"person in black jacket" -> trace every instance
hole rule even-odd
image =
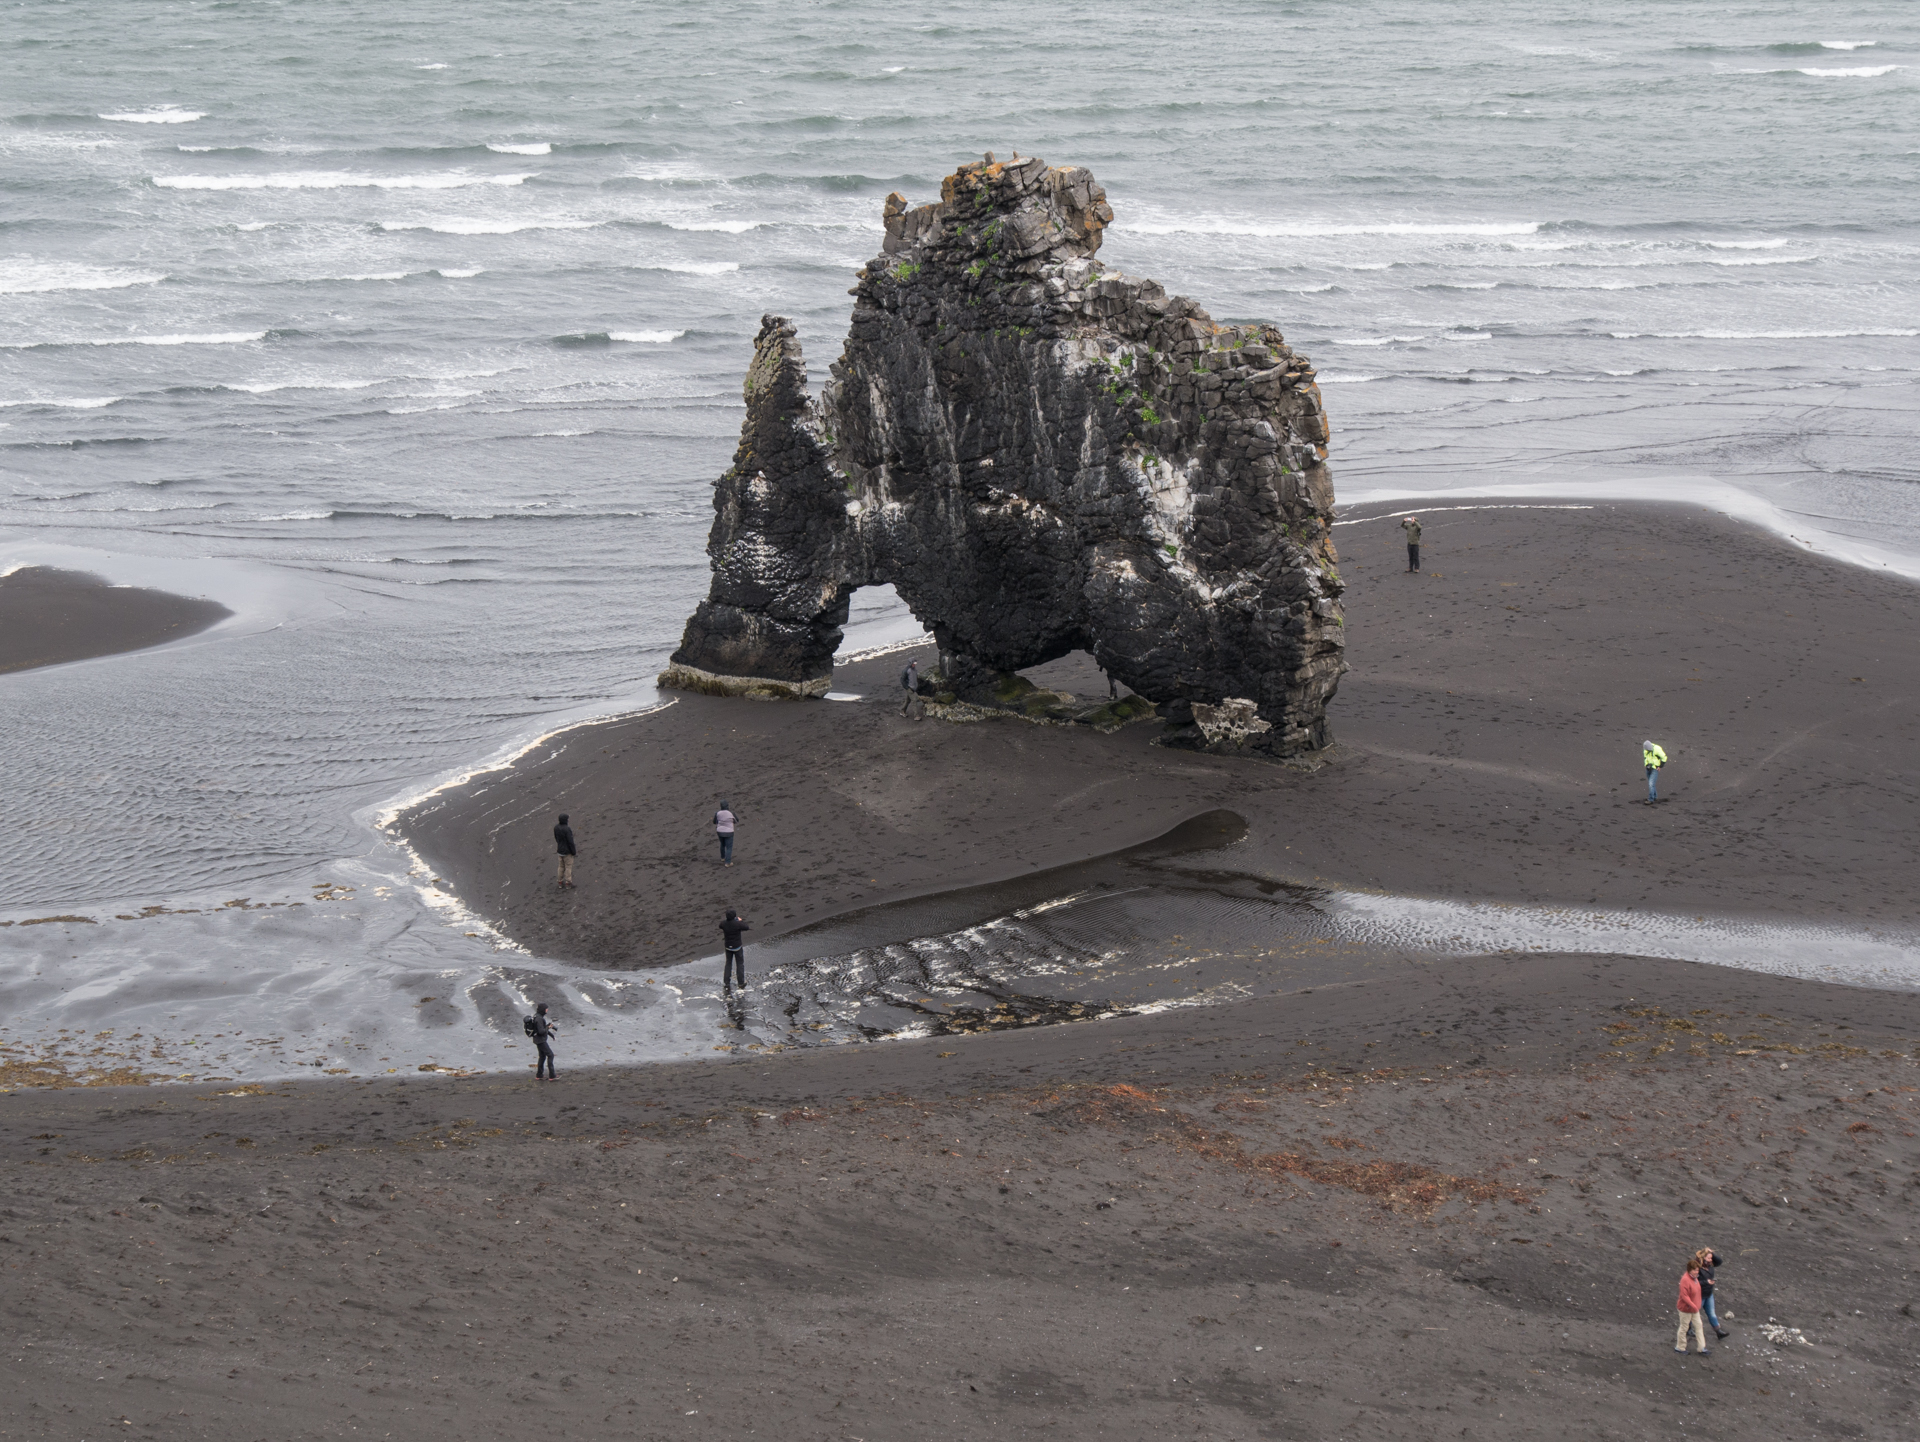
[[[536,1078],[557,1079],[554,1068],[555,1054],[551,1043],[556,1030],[548,1017],[548,1005],[543,1003],[537,1006],[532,1022],[532,1032],[538,1051],[536,1066]]]
[[[559,889],[574,889],[572,877],[576,851],[575,839],[569,823],[569,815],[562,813],[559,817],[553,832],[558,854],[558,877],[557,884]]]
[[[723,989],[730,990],[736,973],[740,989],[745,992],[744,957],[742,934],[751,926],[730,907],[720,925],[725,939],[725,957],[723,965]]]
[[[1702,1248],[1697,1254],[1699,1265],[1698,1277],[1702,1295],[1702,1312],[1704,1319],[1713,1329],[1717,1337],[1723,1340],[1730,1334],[1721,1327],[1714,1301],[1714,1281],[1715,1269],[1725,1261],[1709,1248]]]

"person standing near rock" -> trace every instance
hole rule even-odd
[[[1698,1266],[1698,1277],[1702,1298],[1702,1315],[1719,1339],[1725,1340],[1730,1334],[1721,1327],[1715,1304],[1715,1273],[1718,1266],[1724,1264],[1724,1260],[1710,1248],[1703,1248],[1695,1255]]]
[[[722,864],[729,867],[733,864],[732,857],[736,826],[738,818],[731,810],[729,802],[723,798],[713,818],[713,822],[719,843]]]
[[[1420,569],[1420,551],[1422,528],[1417,517],[1409,517],[1402,520],[1402,528],[1406,535],[1408,554],[1408,573],[1418,573]]]
[[[1697,1256],[1689,1258],[1684,1272],[1680,1280],[1677,1303],[1678,1326],[1676,1334],[1675,1351],[1682,1354],[1687,1353],[1689,1333],[1698,1339],[1698,1350],[1701,1355],[1711,1355],[1707,1342],[1701,1313],[1702,1295],[1699,1279],[1699,1260]]]
[[[1663,748],[1651,739],[1643,741],[1643,764],[1646,773],[1649,804],[1658,803],[1657,787],[1659,770],[1667,763],[1668,758]]]
[[[914,719],[914,707],[918,697],[918,660],[910,660],[903,670],[901,676],[901,685],[905,695],[901,715]]]
[[[743,933],[751,927],[733,908],[728,908],[720,925],[725,941],[725,955],[723,965],[723,990],[730,989],[737,974],[739,990],[745,992]]]
[[[535,1041],[538,1052],[536,1063],[536,1079],[558,1079],[554,1070],[555,1054],[551,1043],[556,1031],[548,1016],[548,1004],[542,1003],[537,1006],[533,1017],[529,1019],[528,1032]]]
[[[558,868],[557,889],[573,889],[574,883],[572,878],[577,849],[568,814],[561,813],[553,832],[558,854]]]

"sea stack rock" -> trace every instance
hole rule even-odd
[[[1025,160],[966,165],[944,180],[940,202],[910,209],[897,193],[886,200],[884,252],[860,272],[850,334],[817,402],[790,322],[765,317],[745,384],[747,416],[732,468],[716,483],[712,590],[693,615],[661,684],[728,694],[801,697],[825,691],[854,588],[890,582],[938,641],[943,687],[964,698],[990,696],[996,677],[1086,648],[1109,672],[1148,700],[1230,707],[1235,725],[1205,728],[1206,744],[1288,756],[1329,744],[1325,710],[1345,669],[1324,412],[1311,365],[1266,324],[1216,325],[1197,304],[1094,260],[1112,210],[1088,171]]]

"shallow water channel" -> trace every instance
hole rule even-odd
[[[1498,953],[1623,953],[1688,960],[1850,984],[1920,990],[1920,940],[1896,933],[1620,911],[1576,910],[1398,897],[1291,885],[1254,874],[1240,846],[1247,826],[1235,813],[1213,810],[1142,846],[1010,881],[867,908],[819,923],[748,951],[749,986],[743,995],[718,987],[718,958],[664,971],[658,978],[749,1046],[787,1046],[997,1030],[1214,1004],[1366,980],[1457,955]]]

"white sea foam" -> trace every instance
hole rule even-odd
[[[105,397],[101,398],[34,398],[0,401],[0,408],[19,407],[54,407],[72,409],[100,409],[116,403],[125,397]]]
[[[1821,48],[1846,51],[1850,51],[1861,48],[1869,48],[1876,45],[1877,41],[1819,41]]]
[[[1718,256],[1701,258],[1700,263],[1725,267],[1743,267],[1811,263],[1819,258],[1814,256]]]
[[[154,283],[167,279],[164,274],[130,269],[97,267],[68,262],[41,261],[23,257],[0,260],[0,294],[20,294],[75,290],[115,289]]]
[[[1876,66],[1840,67],[1762,67],[1738,69],[1727,73],[1747,75],[1798,74],[1818,78],[1872,78],[1882,76],[1904,67],[1895,63]]]
[[[233,382],[221,384],[218,389],[249,394],[266,394],[290,389],[349,390],[363,389],[384,383],[381,378],[368,379],[340,380],[305,379],[270,382]]]
[[[244,232],[255,232],[264,230],[275,224],[275,222],[259,221],[236,224],[235,229]]]
[[[116,122],[150,124],[175,124],[196,121],[205,117],[206,112],[189,111],[175,106],[163,106],[153,110],[137,112],[101,113],[98,118]]]
[[[1317,285],[1294,287],[1278,287],[1282,292],[1294,294],[1314,294],[1332,291],[1335,287],[1331,282]]]
[[[1441,338],[1445,340],[1465,342],[1483,341],[1492,339],[1491,333],[1481,332],[1456,332],[1444,333]]]
[[[448,64],[441,62],[418,63],[412,67],[417,70],[426,71],[432,71],[443,70],[449,68]]]
[[[1400,236],[1508,236],[1537,234],[1540,222],[1485,222],[1429,223],[1422,222],[1290,223],[1224,219],[1195,219],[1172,222],[1129,222],[1125,228],[1134,233],[1158,235],[1197,234],[1263,237],[1337,237],[1371,235]]]
[[[1317,382],[1322,385],[1330,384],[1365,383],[1377,380],[1382,377],[1374,375],[1328,372],[1322,371],[1316,377]]]
[[[489,142],[486,148],[497,153],[532,156],[545,156],[551,153],[551,143],[547,142],[521,143],[495,143]]]
[[[658,223],[679,231],[692,232],[716,232],[734,234],[744,233],[768,224],[767,221],[747,220],[681,221],[663,220]]]
[[[1427,339],[1422,335],[1395,335],[1382,337],[1330,337],[1332,344],[1372,347],[1400,343],[1414,343]]]
[[[1710,240],[1705,242],[1710,248],[1743,250],[1774,249],[1785,247],[1791,242],[1783,237],[1772,239],[1716,241]]]
[[[452,218],[439,220],[412,222],[379,222],[379,229],[390,232],[418,230],[457,235],[498,235],[513,234],[531,230],[568,230],[592,228],[605,223],[601,221],[566,220],[499,221]]]
[[[397,281],[405,279],[411,272],[404,271],[385,272],[317,277],[312,278],[318,281],[341,282]]]
[[[330,510],[308,511],[290,512],[259,517],[260,522],[276,522],[318,520],[330,519],[334,513]]]
[[[685,262],[665,263],[648,268],[677,273],[711,276],[739,271],[741,265],[737,262],[725,261],[723,262]]]
[[[67,345],[100,347],[122,345],[166,346],[189,345],[237,344],[263,340],[267,332],[260,332],[90,338],[9,342],[0,342],[0,348],[27,349]]]
[[[611,341],[635,343],[667,343],[684,335],[685,330],[646,330],[629,332],[608,332]]]
[[[1879,337],[1902,338],[1920,336],[1920,330],[1880,328],[1849,330],[1809,330],[1754,332],[1716,331],[1681,332],[1609,332],[1611,337],[1617,339],[1651,338],[1670,339],[1754,340],[1762,339],[1775,340],[1822,338],[1870,338]]]
[[[442,190],[478,186],[518,186],[530,178],[530,173],[499,175],[475,175],[457,172],[421,175],[379,176],[337,171],[312,171],[228,176],[185,175],[152,177],[155,185],[163,188],[202,190],[316,189],[357,188]]]
[[[431,272],[448,279],[459,279],[472,278],[484,272],[484,268],[477,267],[469,269],[455,269],[441,268]]]

